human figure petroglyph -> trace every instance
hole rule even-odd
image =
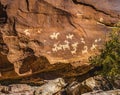
[[[25,35],[30,36],[29,29],[25,29],[24,31]]]
[[[61,34],[59,32],[55,32],[51,35],[50,36],[51,39],[56,39],[57,40],[59,35]]]
[[[77,42],[73,43],[71,46],[73,47],[73,51],[71,51],[72,55],[75,54],[76,54],[77,48],[79,43]]]
[[[16,62],[15,64],[14,62],[14,67],[15,71],[19,76],[23,76],[27,75],[32,74],[32,70],[30,69],[31,70],[25,73],[21,74],[19,73],[21,72],[19,72],[22,65],[22,63],[20,62]]]
[[[71,39],[72,40],[74,36],[73,34],[70,34],[66,35],[67,40],[68,39]]]
[[[84,54],[88,53],[88,47],[86,46],[85,45],[83,51],[82,49],[82,54]]]
[[[60,43],[59,46],[58,45],[57,50],[62,50],[62,45]]]
[[[63,41],[67,44],[69,44],[71,43],[67,40]]]

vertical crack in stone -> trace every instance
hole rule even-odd
[[[26,0],[27,8],[28,11],[30,11],[29,8],[29,2],[30,1]]]

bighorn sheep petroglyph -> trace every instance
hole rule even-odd
[[[83,51],[82,49],[82,54],[88,53],[88,47],[86,46],[85,45]]]
[[[68,43],[67,43],[63,45],[61,45],[64,51],[65,50],[67,49],[70,50],[70,47]]]
[[[19,72],[22,65],[22,63],[20,62],[16,62],[15,64],[14,62],[14,67],[15,71],[19,76],[23,76],[27,75],[32,74],[32,70],[30,69],[31,70],[25,73],[21,74],[19,73],[21,72]]]
[[[51,35],[50,36],[51,39],[56,39],[57,40],[59,35],[61,34],[59,32],[55,32]]]
[[[72,40],[74,36],[73,34],[70,34],[66,35],[67,40],[68,39],[71,39]]]
[[[94,42],[96,43],[101,41],[101,38],[97,39],[96,38]]]

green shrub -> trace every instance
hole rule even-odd
[[[112,29],[114,30],[110,33],[109,34],[108,41],[105,42],[104,47],[100,50],[100,54],[95,56],[90,57],[89,62],[94,66],[100,66],[102,68],[99,72],[98,70],[98,74],[100,74],[107,77],[108,78],[116,78],[120,77],[120,28],[117,23],[117,26]]]

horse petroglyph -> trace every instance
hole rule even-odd
[[[61,34],[59,32],[55,32],[51,35],[50,36],[51,39],[56,39],[57,40],[59,35]]]

